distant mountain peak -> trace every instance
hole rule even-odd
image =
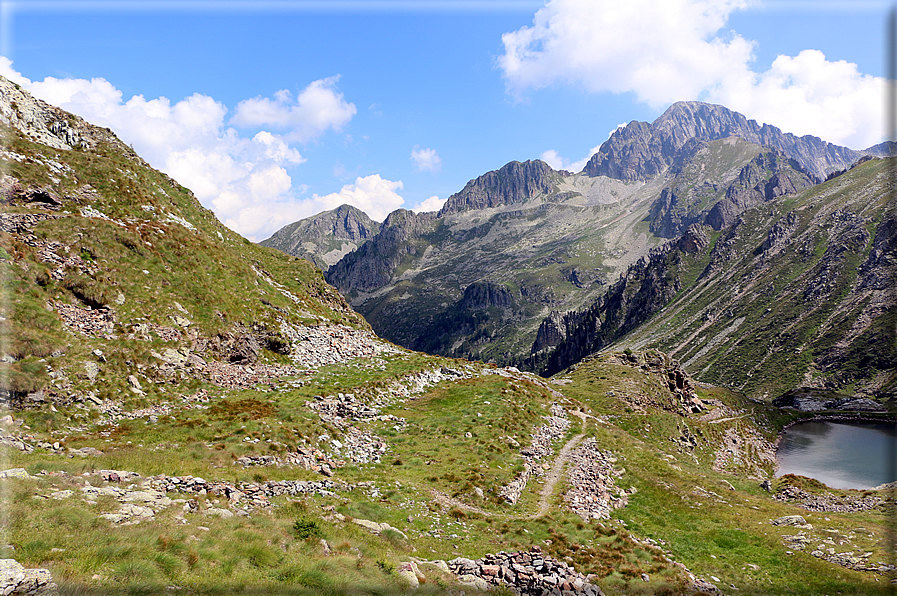
[[[678,151],[692,138],[707,141],[736,136],[753,143],[772,147],[783,151],[819,180],[824,180],[828,173],[847,167],[861,157],[864,153],[823,141],[818,137],[807,135],[799,137],[768,124],[763,125],[723,106],[693,101],[681,101],[673,104],[652,123],[634,121],[616,130],[592,157],[582,171],[588,176],[605,176],[622,180],[647,180],[663,172],[676,159]]]
[[[468,182],[462,190],[450,196],[438,214],[438,217],[469,210],[491,208],[499,205],[520,203],[539,194],[548,193],[553,185],[552,174],[558,174],[548,164],[540,160],[531,160],[523,162],[512,161],[497,170],[491,171]]]
[[[356,207],[344,203],[335,209],[323,212],[288,225],[275,232],[271,237],[259,243],[264,246],[276,248],[288,254],[308,259],[320,269],[325,270],[346,254],[359,246],[378,232],[381,226]]]

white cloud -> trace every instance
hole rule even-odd
[[[600,145],[591,148],[587,156],[575,161],[568,161],[560,155],[554,150],[547,150],[540,155],[540,159],[556,170],[565,170],[576,173],[581,171],[585,166],[588,161],[599,149]]]
[[[356,106],[345,101],[343,95],[334,89],[339,76],[313,81],[297,96],[295,103],[289,90],[281,90],[275,93],[274,99],[259,97],[249,99],[239,102],[229,123],[239,127],[260,127],[265,126],[288,131],[285,136],[292,141],[306,142],[318,137],[329,129],[340,130],[348,123],[357,112]]]
[[[373,219],[379,221],[383,221],[389,213],[400,207],[404,204],[404,199],[394,191],[403,189],[403,182],[384,179],[378,174],[356,178],[355,183],[344,185],[340,191],[323,196],[313,195],[311,201],[319,207],[315,212],[332,209],[344,204],[352,205],[360,209]]]
[[[416,171],[424,171],[437,172],[441,167],[442,161],[435,150],[429,148],[421,149],[416,144],[411,151],[411,158],[414,163]]]
[[[724,28],[731,13],[754,4],[749,0],[671,0],[661,3],[650,0],[552,0],[535,14],[533,25],[503,35],[504,53],[497,59],[510,92],[515,94],[556,84],[576,84],[591,92],[633,93],[640,100],[658,109],[676,100],[703,100],[721,103],[744,114],[796,134],[812,134],[834,142],[862,149],[881,140],[883,94],[882,79],[859,73],[855,64],[828,61],[820,51],[806,50],[795,57],[780,56],[765,73],[752,71],[754,42]]]
[[[434,195],[411,208],[411,210],[417,213],[426,212],[432,212],[439,211],[445,203],[447,199],[440,199]]]
[[[817,50],[804,50],[794,57],[779,55],[767,71],[758,75],[747,73],[728,84],[721,85],[709,92],[707,99],[730,107],[762,122],[767,122],[799,135],[811,134],[832,142],[858,149],[863,149],[881,141],[883,130],[884,79],[860,73],[856,65],[845,61],[828,61],[823,53]]]
[[[250,138],[225,125],[228,108],[208,95],[196,94],[174,103],[164,97],[149,100],[137,95],[124,102],[122,92],[105,79],[59,79],[51,77],[32,82],[16,71],[8,58],[0,56],[0,74],[18,83],[38,98],[76,114],[97,125],[110,128],[153,166],[165,172],[187,187],[228,226],[251,240],[264,239],[283,225],[319,212],[326,196],[309,199],[296,198],[309,190],[304,184],[294,187],[288,169],[304,162],[303,156],[288,144],[292,138],[309,139],[345,125],[355,113],[354,105],[346,103],[334,89],[335,77],[310,83],[292,105],[289,91],[279,91],[273,100],[242,102],[237,108],[243,123],[259,125],[269,123],[288,130],[283,136],[263,129]],[[359,207],[367,199],[366,210],[381,212],[375,203],[379,196],[391,211],[398,195],[367,187],[363,181],[357,190]],[[250,110],[249,106],[265,105],[266,101],[272,106],[268,112]],[[382,185],[400,184],[382,180]]]

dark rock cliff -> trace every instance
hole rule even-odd
[[[510,308],[513,304],[513,297],[509,289],[505,286],[490,282],[476,282],[468,286],[465,290],[460,305],[463,309],[477,310],[491,307],[502,308]]]
[[[327,281],[345,295],[353,290],[368,292],[381,288],[391,281],[393,272],[406,256],[415,254],[418,248],[413,241],[434,228],[434,218],[432,213],[415,214],[411,211],[400,209],[390,214],[383,223],[378,234],[366,242],[355,251],[345,256],[328,270],[325,276]]]
[[[495,207],[499,205],[520,203],[540,194],[550,193],[553,186],[552,175],[557,173],[543,161],[534,160],[523,162],[510,162],[498,170],[491,171],[467,183],[461,191],[450,196],[438,214],[439,218],[457,212]]]
[[[665,306],[680,289],[679,267],[683,252],[697,252],[705,249],[710,241],[702,226],[692,225],[682,238],[653,250],[630,267],[612,287],[590,307],[583,311],[567,313],[561,317],[563,327],[556,312],[545,320],[540,328],[543,346],[537,341],[533,348],[534,353],[551,345],[550,340],[561,338],[554,349],[538,362],[532,362],[544,375],[552,375],[596,352],[640,325]]]
[[[810,135],[799,137],[770,125],[762,125],[722,106],[696,102],[676,102],[652,124],[634,121],[614,132],[584,167],[583,172],[590,176],[606,176],[622,180],[647,180],[657,175],[674,162],[679,152],[691,138],[706,141],[736,136],[751,142],[776,148],[784,152],[819,180],[823,180],[829,172],[846,167],[861,157],[864,153],[832,144]]]

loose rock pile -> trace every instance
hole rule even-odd
[[[801,551],[809,551],[812,556],[820,558],[843,567],[860,571],[869,571],[884,574],[894,571],[894,565],[886,565],[880,562],[873,563],[868,559],[873,553],[869,551],[862,551],[858,552],[854,550],[838,552],[834,541],[829,537],[825,539],[808,535],[806,531],[802,531],[795,535],[782,535],[783,542],[786,547]]]
[[[595,438],[588,438],[569,455],[572,466],[569,473],[569,483],[572,487],[563,495],[568,507],[586,521],[611,517],[609,512],[628,505],[627,493],[616,487],[614,478],[622,475],[623,471],[614,469],[614,464],[617,460],[610,451],[600,451]]]
[[[376,337],[372,332],[356,330],[344,325],[336,325],[315,327],[293,326],[283,322],[280,327],[280,331],[292,344],[290,357],[298,367],[316,369],[325,365],[342,363],[357,358],[371,358],[384,353],[394,353],[400,350]]]
[[[821,495],[815,495],[793,486],[788,486],[772,496],[775,500],[794,503],[803,508],[810,511],[827,512],[853,512],[864,511],[876,508],[885,501],[882,497],[874,495],[849,495],[839,496],[828,492]]]
[[[27,234],[34,226],[42,221],[53,219],[58,219],[65,216],[52,214],[40,213],[0,213],[0,230],[7,233],[14,234]],[[9,197],[9,194],[17,192],[14,188],[19,184],[15,178],[4,175],[0,181],[0,191],[5,197]],[[32,235],[31,239],[36,239]],[[10,183],[9,180],[15,181]]]
[[[269,365],[256,363],[251,366],[240,365],[221,362],[211,362],[204,367],[203,374],[207,376],[212,383],[225,388],[236,389],[250,387],[282,377],[289,376],[296,376],[306,372],[291,366],[275,365]]]
[[[106,307],[94,309],[88,306],[83,308],[55,301],[54,306],[66,326],[75,331],[84,335],[109,338],[113,336],[114,320],[114,314],[112,310]]]
[[[188,476],[176,477],[161,475],[147,478],[147,485],[159,491],[189,493],[201,495],[209,494],[228,497],[231,507],[239,505],[245,510],[270,507],[270,497],[285,495],[315,494],[333,496],[335,491],[343,491],[354,490],[352,485],[329,480],[311,481],[285,480],[235,484],[223,481],[208,481],[199,477]]]
[[[278,466],[291,465],[318,472],[326,476],[333,476],[333,470],[345,466],[345,461],[331,459],[322,451],[315,448],[298,446],[296,450],[288,453],[284,457],[270,455],[254,456],[245,456],[237,459],[236,463],[245,467],[254,466]]]
[[[531,474],[540,475],[543,471],[539,461],[544,457],[551,455],[553,451],[551,443],[565,435],[571,424],[563,408],[557,404],[551,404],[551,416],[543,416],[547,423],[540,426],[536,433],[531,435],[532,439],[530,446],[523,448],[520,453],[524,460],[524,469],[518,477],[506,486],[502,488],[499,494],[510,504],[516,503],[527,484]]]
[[[26,569],[14,559],[0,559],[0,593],[4,596],[58,596],[58,588],[47,569]]]
[[[509,553],[503,551],[497,554],[490,554],[475,561],[464,558],[457,558],[448,562],[448,569],[459,577],[459,583],[485,590],[492,586],[504,585],[510,587],[514,592],[523,596],[570,596],[577,594],[588,596],[603,596],[603,592],[594,584],[567,564],[542,554],[540,547],[535,546],[529,551],[521,551]]]

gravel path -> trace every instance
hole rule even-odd
[[[551,469],[546,476],[546,481],[540,492],[540,496],[539,505],[536,513],[530,516],[529,519],[536,519],[543,516],[548,512],[550,505],[549,501],[553,494],[557,483],[560,478],[564,468],[569,459],[570,454],[579,444],[583,440],[586,435],[582,432],[569,440],[560,451],[553,464]],[[586,423],[587,419],[585,413],[578,411],[570,412],[581,419],[582,427],[582,431],[585,431]]]
[[[561,476],[570,454],[584,438],[586,434],[582,433],[575,436],[568,441],[560,451],[553,464],[551,469],[546,476],[546,480],[540,492],[540,499],[537,511],[527,519],[536,519],[543,516],[548,512],[550,505],[549,501],[553,494],[556,485]]]

